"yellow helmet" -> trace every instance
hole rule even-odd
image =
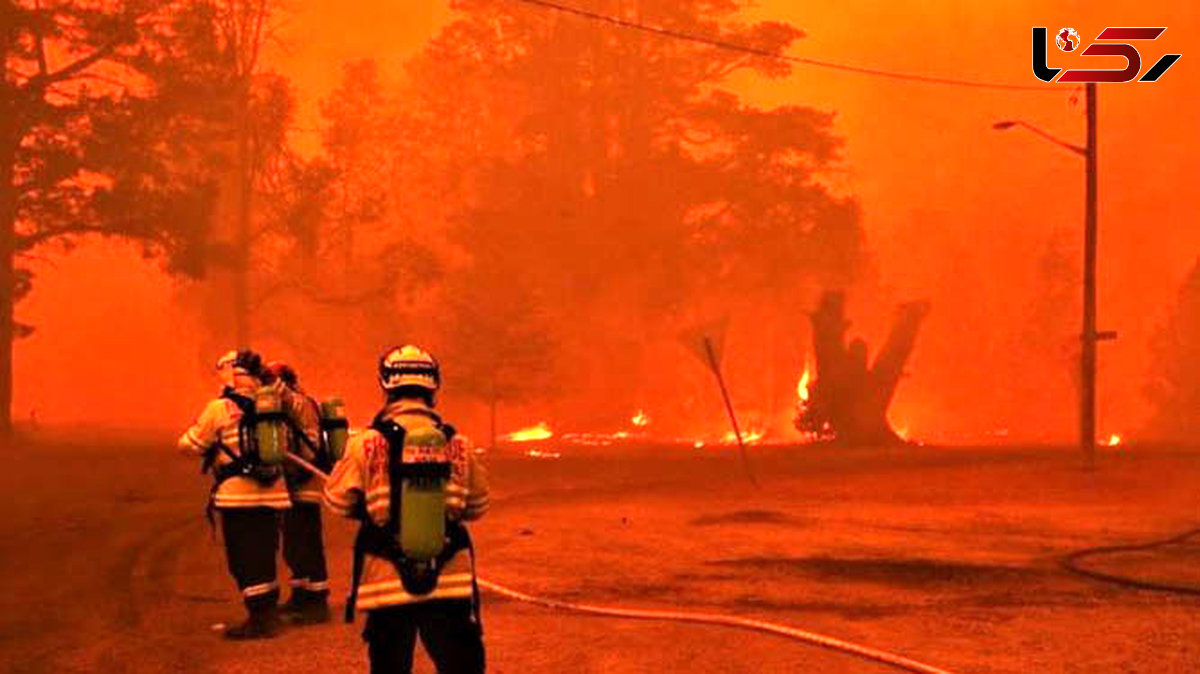
[[[395,347],[384,353],[379,362],[379,379],[382,389],[389,391],[406,386],[420,387],[432,391],[437,391],[441,384],[439,363],[432,355],[420,348],[412,345],[407,345],[400,347]]]

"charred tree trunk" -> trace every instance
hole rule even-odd
[[[16,231],[17,197],[14,170],[19,142],[18,103],[18,90],[7,81],[0,81],[0,443],[11,437],[13,429],[12,418],[12,404],[14,384],[13,369],[13,347],[17,334],[15,316],[15,307],[18,291],[16,269]],[[7,51],[12,34],[5,34],[0,46]]]
[[[840,444],[895,444],[901,441],[887,420],[887,412],[914,346],[922,323],[929,310],[927,302],[911,302],[900,305],[888,336],[873,363],[869,363],[867,344],[861,338],[846,342],[846,336],[850,323],[845,316],[845,299],[842,293],[828,292],[823,295],[817,310],[810,315],[816,361],[816,376],[809,404],[799,414],[796,425],[801,431]]]
[[[12,404],[14,384],[13,371],[13,348],[16,337],[15,308],[17,289],[15,262],[16,252],[16,188],[13,182],[13,168],[15,144],[9,142],[7,129],[0,128],[0,443],[11,437],[13,429],[12,420]]]
[[[249,118],[249,77],[242,83],[239,95],[237,115],[235,162],[236,180],[236,221],[234,267],[233,271],[234,289],[233,305],[235,329],[234,342],[238,348],[249,348],[251,337],[250,259],[253,176],[251,168]]]

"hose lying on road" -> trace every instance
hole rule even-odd
[[[768,622],[721,614],[627,609],[571,603],[525,594],[480,578],[479,585],[498,594],[515,600],[555,609],[597,615],[631,619],[656,620],[697,623],[730,626],[774,634],[881,663],[906,671],[922,674],[952,674],[948,671],[904,657],[827,636]]]
[[[1070,572],[1092,579],[1125,587],[1189,595],[1200,595],[1200,587],[1192,586],[1175,585],[1133,578],[1086,568],[1080,563],[1084,560],[1093,557],[1112,554],[1143,551],[1165,546],[1178,544],[1200,533],[1200,528],[1195,528],[1164,539],[1141,543],[1092,547],[1072,552],[1060,560],[1061,566]]]

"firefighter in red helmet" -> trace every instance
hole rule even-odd
[[[313,624],[327,622],[331,616],[328,605],[329,586],[323,542],[321,515],[322,483],[320,478],[297,464],[289,462],[284,468],[287,485],[292,499],[292,507],[282,515],[283,556],[291,574],[289,599],[282,607],[283,618],[294,624]],[[301,388],[295,370],[283,361],[272,361],[265,366],[264,382],[280,391],[287,414],[290,433],[289,451],[318,467],[329,470],[329,463],[320,427],[320,408],[318,403]]]

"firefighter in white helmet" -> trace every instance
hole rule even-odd
[[[276,562],[279,514],[292,505],[280,467],[265,463],[248,448],[253,444],[246,439],[254,430],[247,428],[247,420],[254,415],[255,395],[261,383],[262,365],[260,356],[252,350],[228,351],[215,365],[225,385],[221,395],[207,404],[194,424],[181,436],[178,445],[187,453],[204,457],[203,470],[214,475],[214,485],[210,494],[209,508],[219,513],[228,567],[238,586],[249,615],[244,623],[225,629],[225,636],[232,639],[248,639],[274,636],[278,630]]]
[[[325,504],[342,515],[361,519],[362,525],[355,544],[354,573],[346,618],[352,622],[355,608],[369,613],[363,635],[367,643],[372,672],[408,673],[412,668],[415,640],[419,636],[440,674],[474,674],[484,671],[485,662],[471,542],[465,522],[481,517],[488,507],[488,487],[482,462],[468,440],[442,421],[433,408],[441,380],[439,365],[431,355],[413,345],[388,350],[379,361],[379,380],[387,401],[369,429],[351,438],[343,458],[335,466],[324,492]]]
[[[327,622],[330,617],[328,602],[329,589],[321,517],[322,485],[320,478],[298,464],[290,462],[283,467],[293,506],[282,515],[283,557],[291,573],[289,600],[281,607],[284,620],[294,624],[314,624]],[[320,425],[320,410],[318,402],[301,389],[296,371],[284,361],[272,361],[264,368],[264,383],[275,387],[280,393],[287,411],[290,434],[289,451],[327,472],[331,468]]]

